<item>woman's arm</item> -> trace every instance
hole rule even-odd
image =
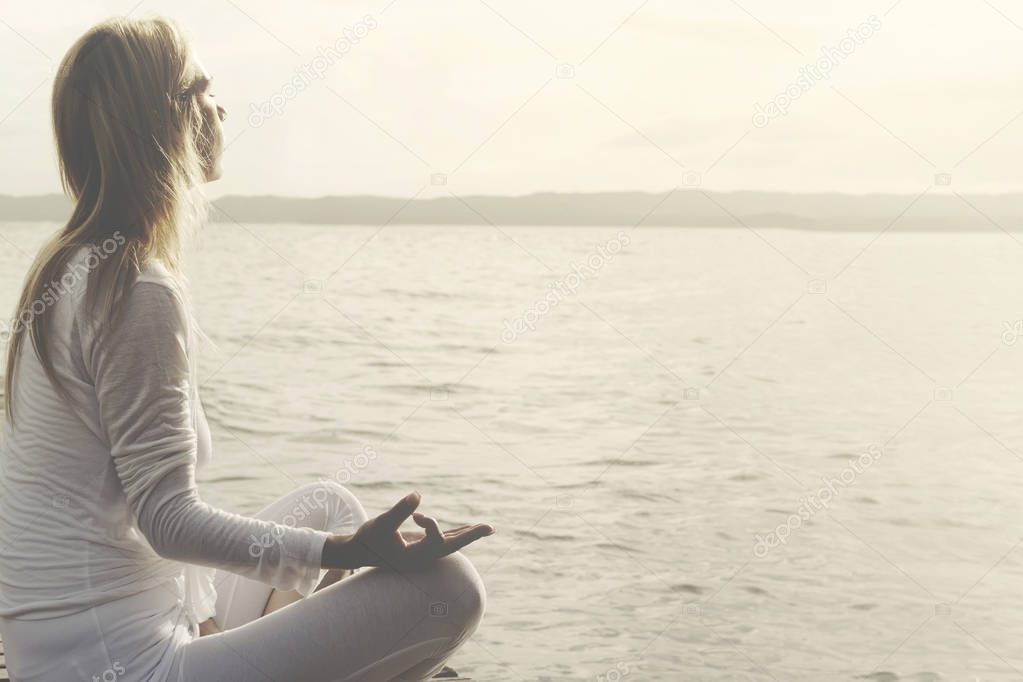
[[[159,555],[173,560],[220,568],[271,584],[280,589],[294,589],[308,595],[318,578],[324,544],[331,534],[306,528],[298,528],[229,513],[202,502],[194,478],[197,438],[193,423],[193,380],[189,360],[189,316],[183,299],[172,286],[152,281],[138,281],[127,294],[121,323],[112,331],[91,341],[85,356],[94,381],[101,420],[110,445],[113,466],[140,531]]]
[[[142,280],[129,291],[120,325],[93,344],[87,356],[95,385],[101,420],[109,440],[113,465],[139,529],[159,555],[173,560],[219,568],[305,595],[313,590],[321,568],[355,568],[380,565],[397,570],[415,570],[494,532],[488,524],[474,524],[442,533],[434,519],[416,512],[421,497],[414,492],[348,537],[231,514],[201,501],[194,478],[197,438],[193,423],[193,380],[189,359],[189,318],[186,305],[173,286]],[[397,528],[410,516],[425,530],[423,537],[408,542]]]

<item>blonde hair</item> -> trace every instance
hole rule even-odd
[[[98,260],[89,272],[84,304],[100,330],[108,330],[115,325],[123,295],[150,261],[160,260],[183,283],[182,252],[190,233],[207,217],[208,205],[199,189],[209,167],[213,136],[197,96],[207,82],[194,61],[187,41],[178,26],[170,20],[114,18],[91,28],[66,53],[56,74],[52,96],[52,117],[63,190],[75,201],[70,220],[41,249],[27,275],[15,313],[8,351],[5,387],[7,418],[13,423],[13,390],[18,359],[28,335],[50,382],[65,400],[70,396],[55,372],[48,345],[53,306],[44,304],[38,313],[38,301],[45,301],[52,283],[61,278],[73,256],[83,247],[104,248],[116,237],[117,249]]]

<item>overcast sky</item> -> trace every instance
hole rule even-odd
[[[59,192],[48,109],[53,72],[65,50],[86,27],[112,14],[169,15],[183,24],[214,81],[217,98],[228,110],[225,178],[210,188],[212,195],[268,193],[309,196],[328,194],[434,195],[446,190],[468,193],[518,194],[539,191],[660,190],[686,183],[716,190],[743,189],[919,192],[947,172],[956,191],[1023,191],[1019,157],[1023,143],[1023,6],[1003,0],[903,0],[899,2],[618,0],[557,2],[533,0],[377,0],[373,2],[234,0],[124,0],[117,2],[0,0],[0,151],[0,194]],[[340,46],[333,64],[316,55],[328,46]],[[788,90],[787,113],[767,108]],[[309,83],[298,91],[286,87],[295,80]]]

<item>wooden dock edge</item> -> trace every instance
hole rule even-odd
[[[2,640],[0,640],[0,682],[8,682],[10,680],[6,666],[3,644]],[[461,677],[456,678],[437,678],[448,682],[472,682],[469,678]]]

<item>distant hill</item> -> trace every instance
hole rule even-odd
[[[413,224],[502,225],[570,225],[698,227],[722,226],[781,227],[830,230],[880,230],[891,224],[894,230],[1013,230],[1023,224],[1023,194],[977,195],[958,196],[938,186],[923,196],[887,194],[852,195],[837,193],[709,192],[691,189],[668,192],[541,193],[519,196],[467,195],[463,197],[447,196],[412,200],[379,196],[333,196],[309,198],[270,196],[224,196],[214,201],[213,221],[249,223],[304,223],[350,225]],[[61,221],[70,213],[70,203],[62,194],[21,197],[0,195],[0,220]]]

